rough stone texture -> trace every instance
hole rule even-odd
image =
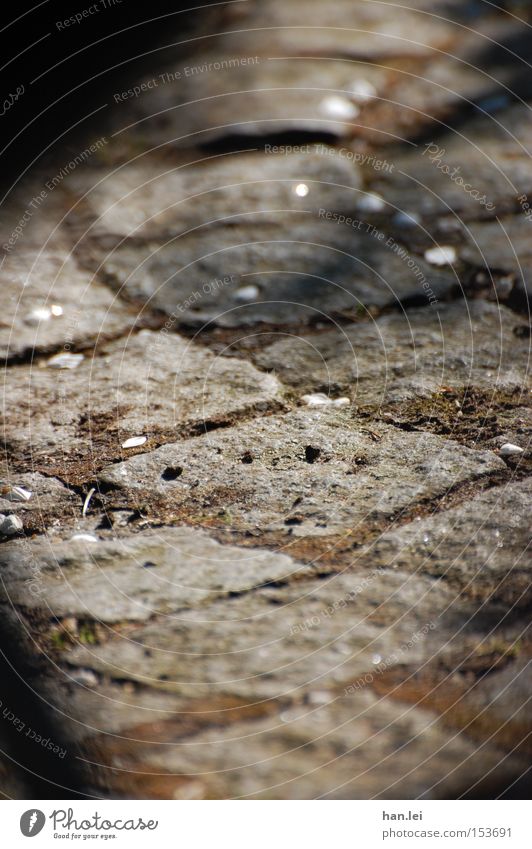
[[[354,697],[337,698],[323,708],[309,705],[283,713],[279,719],[244,724],[223,733],[198,735],[194,745],[183,747],[171,740],[164,757],[158,748],[146,746],[148,756],[141,763],[156,771],[169,768],[183,778],[173,791],[174,798],[224,798],[228,794],[234,798],[297,799],[322,798],[334,799],[400,798],[445,798],[460,795],[477,782],[481,787],[492,783],[484,778],[493,769],[492,782],[510,783],[526,770],[526,757],[506,759],[502,751],[485,752],[438,725],[433,715],[427,711],[404,708],[400,714],[385,700],[378,701],[369,693],[361,693]],[[141,764],[130,756],[125,758],[118,744],[115,762],[139,769]],[[275,743],[269,733],[274,723]]]
[[[6,515],[16,515],[23,521],[25,532],[41,530],[52,525],[60,525],[65,519],[69,520],[78,517],[81,512],[82,503],[79,497],[55,478],[42,475],[36,472],[18,473],[7,469],[0,482],[0,513]],[[31,495],[27,501],[17,495],[17,488],[21,488]]]
[[[384,534],[372,545],[367,556],[371,563],[431,575],[446,582],[465,596],[478,602],[499,601],[512,608],[527,607],[530,603],[530,563],[529,550],[531,539],[529,516],[532,486],[529,478],[521,482],[493,488],[475,497],[465,504]]]
[[[178,513],[183,509],[196,521],[221,524],[229,522],[236,529],[275,531],[299,536],[353,533],[365,522],[384,520],[401,511],[409,511],[416,503],[434,498],[460,483],[501,470],[505,465],[494,453],[474,451],[426,433],[409,433],[381,424],[376,435],[352,418],[350,412],[322,411],[312,412],[301,410],[282,417],[270,417],[181,442],[163,446],[153,452],[108,467],[99,474],[100,484],[123,491],[129,508],[156,501],[159,509]],[[173,481],[164,480],[165,470],[178,468],[183,472]]]
[[[288,556],[231,547],[222,547],[199,530],[174,528],[135,536],[125,536],[114,541],[74,539],[62,542],[37,539],[26,546],[22,558],[19,546],[4,546],[2,574],[9,589],[7,594],[10,602],[26,607],[47,607],[58,617],[90,618],[108,625],[121,620],[146,621],[156,614],[169,615],[213,598],[243,593],[271,581],[282,581],[312,573],[312,568],[297,564]],[[38,586],[33,599],[28,597],[27,583],[35,579],[35,563],[39,564]]]
[[[205,225],[222,221],[229,217],[231,222],[245,222],[249,217],[250,209],[277,209],[297,211],[303,209],[317,213],[320,207],[340,211],[350,210],[361,196],[359,175],[352,164],[335,156],[334,148],[325,148],[322,155],[316,154],[316,144],[309,144],[307,153],[287,156],[280,153],[261,157],[259,170],[257,155],[242,153],[234,157],[203,157],[196,161],[171,168],[153,157],[145,157],[139,162],[127,163],[115,169],[79,176],[80,187],[89,187],[85,202],[95,219],[86,234],[109,248],[111,236],[165,241],[198,227],[202,235]],[[310,193],[303,199],[295,193],[296,186],[304,181]],[[74,210],[69,220],[72,225],[80,211]]]
[[[108,288],[79,267],[64,246],[37,250],[28,250],[22,244],[6,257],[0,269],[0,302],[3,318],[0,327],[0,354],[6,360],[29,359],[35,353],[60,351],[89,346],[100,340],[115,337],[129,330],[135,325],[136,315],[128,306],[118,301]],[[61,307],[61,315],[51,314],[52,306]]]
[[[348,392],[356,405],[400,402],[416,396],[429,397],[446,386],[456,388],[476,386],[494,397],[499,390],[515,390],[524,399],[528,399],[530,340],[515,335],[514,328],[526,325],[507,309],[481,301],[459,301],[382,317],[374,321],[344,326],[333,331],[283,339],[257,353],[254,358],[261,368],[270,369],[301,391],[323,391],[329,393]]]
[[[116,288],[131,298],[171,315],[178,304],[181,321],[201,327],[204,323],[232,327],[251,325],[261,322],[284,324],[324,320],[339,314],[358,315],[368,306],[396,306],[404,299],[427,300],[421,281],[426,280],[435,297],[444,297],[457,283],[452,271],[431,268],[421,259],[403,258],[386,243],[386,235],[381,231],[371,232],[363,216],[355,212],[350,217],[353,224],[300,213],[264,212],[259,207],[246,223],[234,225],[226,223],[188,234],[159,246],[123,244],[110,254],[103,263],[105,273]],[[243,286],[251,286],[258,290],[242,301],[238,293]],[[229,208],[239,215],[239,208]]]
[[[208,351],[173,334],[171,322],[158,333],[147,330],[100,347],[96,355],[89,355],[74,369],[52,369],[48,359],[31,366],[15,366],[8,372],[5,384],[9,405],[5,410],[4,439],[26,455],[29,462],[49,471],[68,473],[69,466],[83,458],[96,468],[108,459],[126,456],[121,446],[128,438],[145,435],[148,441],[138,449],[145,451],[183,430],[207,427],[210,422],[227,420],[253,410],[265,409],[280,396],[280,384],[274,376],[258,372],[252,365],[237,359],[216,357]]]

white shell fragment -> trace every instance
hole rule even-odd
[[[356,205],[358,210],[366,212],[378,212],[383,211],[386,207],[386,203],[382,197],[376,193],[368,192],[357,201]]]
[[[80,668],[71,672],[71,677],[75,682],[88,687],[96,687],[98,684],[98,679],[96,675],[89,669]]]
[[[37,325],[43,321],[47,321],[51,318],[52,314],[51,310],[47,307],[37,307],[28,314],[25,319],[26,324],[33,325]]]
[[[47,362],[47,367],[58,369],[72,369],[77,368],[84,359],[84,355],[80,353],[62,353],[52,356]]]
[[[3,514],[0,514],[0,533],[9,536],[20,532],[23,528],[23,523],[19,517],[11,515],[7,516]]]
[[[320,108],[322,112],[330,117],[342,120],[347,120],[357,118],[360,112],[359,108],[347,98],[340,96],[334,95],[324,99],[320,104]]]
[[[308,406],[313,407],[329,406],[340,407],[348,406],[350,403],[350,399],[346,397],[341,397],[337,399],[332,399],[324,394],[322,393],[315,393],[311,394],[305,395],[300,399]]]
[[[10,492],[5,496],[6,500],[20,502],[26,502],[30,500],[32,496],[32,492],[23,488],[19,486],[13,486]]]
[[[499,452],[501,457],[506,457],[518,454],[523,453],[524,449],[514,444],[510,443],[506,443],[502,445]]]
[[[91,500],[95,492],[95,488],[91,488],[88,493],[84,501],[83,507],[82,510],[82,516],[85,517]]]
[[[92,534],[86,533],[78,533],[71,536],[71,541],[94,542],[98,542],[98,538]]]
[[[137,447],[143,445],[147,440],[147,436],[138,436],[129,438],[123,442],[121,448],[125,449]]]
[[[234,294],[234,299],[241,302],[250,302],[254,301],[259,297],[260,291],[258,287],[254,285],[248,285],[238,289]]]
[[[426,261],[433,265],[440,266],[451,264],[456,261],[457,256],[455,248],[451,246],[440,246],[426,250],[424,256]]]
[[[352,98],[359,103],[365,103],[373,98],[377,95],[377,90],[373,84],[364,79],[357,79],[349,86],[349,92]]]

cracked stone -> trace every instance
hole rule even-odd
[[[185,428],[191,428],[256,409],[264,409],[280,396],[280,384],[273,375],[259,373],[252,365],[237,359],[215,356],[208,351],[177,336],[169,327],[158,333],[144,329],[135,335],[103,345],[91,359],[88,355],[76,369],[56,372],[37,366],[14,366],[7,374],[5,387],[9,398],[9,409],[5,410],[4,438],[12,448],[17,447],[31,460],[49,469],[64,466],[83,457],[97,464],[101,459],[122,456],[122,444],[130,437],[146,434],[155,441]],[[149,442],[141,450],[150,450]]]
[[[490,489],[456,507],[383,534],[371,547],[368,557],[372,563],[432,575],[477,602],[501,602],[513,608],[526,607],[530,602],[530,564],[526,554],[532,540],[529,523],[530,501],[532,493],[532,481],[528,480]]]
[[[129,507],[157,500],[157,510],[169,515],[185,512],[196,520],[224,525],[219,511],[223,507],[233,529],[260,529],[298,536],[321,535],[352,532],[367,521],[381,521],[422,501],[441,495],[456,484],[506,468],[504,462],[492,452],[471,450],[428,433],[407,432],[379,423],[377,441],[365,424],[354,421],[349,411],[327,408],[315,412],[304,409],[279,417],[268,417],[180,442],[165,445],[148,454],[143,454],[103,469],[99,476],[100,485],[117,489],[111,499],[125,499]],[[164,469],[178,466],[184,471],[175,481],[168,483],[162,476]],[[291,516],[295,502],[300,523],[288,529],[285,520]],[[308,462],[305,446],[310,446],[315,460],[317,447],[321,453],[315,462]],[[252,455],[252,463],[242,461],[242,445]],[[365,463],[358,466],[356,458],[364,458]]]
[[[500,390],[521,390],[525,400],[529,381],[529,340],[517,338],[513,328],[523,323],[504,307],[481,301],[457,302],[383,316],[372,322],[362,322],[331,331],[281,339],[256,354],[254,359],[261,368],[274,370],[284,382],[301,390],[310,390],[351,392],[354,404],[378,404],[403,401],[415,397],[430,397],[444,386],[459,387],[476,386],[494,394]]]
[[[299,564],[286,555],[219,544],[200,530],[185,528],[168,528],[138,536],[124,535],[114,540],[103,539],[92,545],[54,539],[36,539],[21,546],[2,546],[1,567],[5,598],[26,608],[46,609],[58,617],[69,616],[109,624],[125,620],[146,622],[157,614],[169,617],[183,608],[189,608],[218,598],[241,594],[272,581],[284,581],[313,574],[312,567]]]

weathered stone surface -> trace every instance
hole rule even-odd
[[[530,604],[531,576],[530,559],[527,553],[531,542],[531,532],[529,520],[532,481],[526,479],[521,482],[493,488],[452,509],[409,524],[380,536],[368,552],[368,558],[374,564],[432,575],[457,590],[460,594],[477,602],[499,601],[513,608],[526,607]]]
[[[432,712],[397,706],[384,699],[377,700],[370,692],[360,692],[355,696],[333,697],[324,705],[301,705],[274,718],[252,723],[242,723],[227,730],[201,734],[185,745],[171,738],[163,754],[161,747],[145,745],[139,758],[123,744],[116,745],[115,764],[133,769],[158,772],[168,770],[182,779],[179,784],[171,774],[167,786],[174,798],[352,799],[455,798],[474,786],[474,793],[493,792],[492,786],[503,786],[520,777],[526,769],[526,757],[507,757],[503,751],[480,749],[463,735],[444,728]],[[160,726],[155,729],[159,736],[165,732]]]
[[[0,271],[0,304],[2,312],[2,321],[0,325],[0,355],[6,360],[30,357],[34,352],[41,353],[87,346],[99,340],[118,336],[135,326],[136,314],[128,306],[118,301],[111,291],[87,272],[80,269],[65,247],[28,250],[22,245],[5,258]]]
[[[42,475],[36,472],[16,473],[10,471],[0,479],[0,513],[6,515],[17,515],[22,521],[26,532],[40,530],[50,526],[59,525],[80,516],[82,504],[79,497],[55,478]]]
[[[22,547],[17,543],[3,546],[1,553],[1,570],[5,595],[10,601],[23,607],[48,609],[56,617],[73,617],[111,623],[126,620],[145,622],[157,614],[169,615],[215,598],[243,593],[271,581],[283,581],[312,574],[312,568],[296,563],[286,555],[220,545],[198,529],[173,528],[110,540],[94,537],[94,541],[74,537],[69,540],[37,539]],[[28,594],[28,582],[34,587],[33,595]]]
[[[243,146],[250,147],[262,139],[270,139],[275,143],[290,142],[290,134],[297,134],[299,143],[318,139],[339,140],[357,134],[360,123],[364,124],[364,104],[353,94],[352,86],[361,79],[370,82],[376,92],[385,90],[390,73],[383,69],[363,65],[359,68],[323,57],[318,61],[302,55],[289,58],[277,55],[266,56],[251,52],[251,48],[241,43],[238,50],[240,56],[226,50],[206,54],[201,66],[165,67],[156,77],[157,86],[151,85],[136,102],[119,107],[126,110],[125,131],[117,140],[127,143],[128,138],[140,138],[146,147],[156,146],[185,148],[200,144],[222,144],[228,138],[235,147]],[[172,76],[181,73],[177,80]]]
[[[144,625],[127,638],[119,635],[99,645],[77,645],[62,654],[62,662],[71,666],[89,667],[107,678],[126,678],[144,686],[156,687],[188,698],[200,698],[216,692],[232,694],[250,700],[292,698],[314,689],[330,686],[352,687],[352,692],[367,685],[362,679],[365,673],[374,671],[382,659],[386,667],[404,663],[420,664],[436,652],[442,641],[442,628],[448,638],[457,623],[453,613],[436,621],[440,609],[447,607],[453,593],[425,578],[413,581],[402,573],[390,571],[378,574],[345,572],[321,582],[297,582],[276,588],[261,589],[226,601],[181,611],[179,617],[170,617]]]
[[[505,468],[504,463],[494,453],[474,451],[427,433],[403,432],[383,423],[374,434],[365,422],[357,422],[349,411],[330,410],[315,412],[303,410],[280,417],[267,417],[232,428],[212,432],[202,437],[162,446],[156,450],[107,467],[99,475],[100,484],[121,490],[112,499],[125,497],[128,506],[150,505],[154,501],[166,515],[180,515],[183,511],[196,521],[223,525],[229,520],[233,529],[266,530],[301,536],[354,532],[363,522],[383,520],[422,501],[436,497],[455,485]],[[182,473],[173,481],[165,480],[165,469],[182,468]]]
[[[457,284],[452,271],[431,269],[422,259],[401,256],[386,243],[386,235],[363,220],[354,213],[350,222],[344,223],[321,216],[257,211],[248,222],[233,226],[227,223],[188,234],[162,246],[123,244],[104,260],[103,268],[115,287],[128,296],[170,314],[179,306],[181,321],[195,325],[207,323],[231,327],[251,325],[260,322],[285,324],[322,319],[341,314],[357,315],[369,305],[387,306],[413,297],[423,302],[427,296],[421,281],[425,280],[435,297],[443,297]],[[252,295],[241,300],[238,290],[250,286],[254,287]],[[230,280],[228,284],[218,285],[220,280]]]
[[[503,218],[498,222],[484,222],[471,224],[468,231],[463,236],[465,243],[460,250],[461,256],[469,262],[484,269],[496,269],[514,273],[520,276],[525,272],[528,278],[532,264],[532,250],[530,244],[530,238],[532,230],[532,224],[523,214]]]
[[[367,4],[361,5],[342,0],[333,7],[325,7],[316,0],[306,4],[300,0],[290,3],[274,0],[267,8],[258,3],[230,12],[229,23],[234,15],[233,31],[223,36],[223,45],[228,54],[240,55],[245,44],[247,55],[271,55],[272,48],[276,55],[334,55],[358,59],[378,59],[401,56],[431,56],[436,48],[441,48],[456,32],[456,27],[442,18],[435,20],[422,12],[428,5],[424,2],[419,10],[414,7],[420,4],[411,4],[409,8],[403,7],[399,15],[383,14],[383,9]]]
[[[381,317],[373,322],[362,322],[334,330],[297,337],[284,338],[254,355],[261,368],[273,370],[286,383],[305,391],[340,392],[350,394],[355,404],[378,404],[403,401],[417,396],[428,397],[446,387],[460,388],[470,386],[480,387],[495,400],[497,391],[516,389],[524,402],[528,397],[530,339],[514,334],[514,327],[525,326],[523,322],[507,309],[481,301],[467,302],[461,300]]]
[[[147,440],[140,450],[146,450],[185,429],[200,428],[210,422],[226,420],[255,409],[265,409],[280,396],[280,384],[274,376],[260,373],[252,365],[237,359],[216,357],[208,351],[175,335],[171,323],[159,333],[146,330],[100,347],[96,355],[88,355],[76,368],[55,370],[45,361],[33,366],[15,366],[8,372],[5,386],[10,405],[5,411],[4,437],[10,445],[22,451],[33,462],[44,468],[68,471],[70,464],[84,457],[98,466],[108,458],[123,456],[122,443],[131,437],[145,435]]]
[[[204,236],[203,227],[228,220],[231,225],[246,223],[252,211],[275,210],[318,212],[321,207],[342,212],[352,210],[359,198],[364,196],[357,168],[352,162],[336,156],[334,148],[309,143],[304,153],[288,154],[281,152],[262,155],[241,153],[235,156],[199,157],[200,162],[184,163],[172,168],[166,160],[156,160],[153,156],[127,163],[112,171],[91,172],[89,185],[85,176],[79,185],[87,191],[86,203],[94,217],[92,224],[87,221],[86,235],[96,240],[107,251],[112,244],[112,236],[166,241],[199,227],[198,239]],[[296,187],[304,183],[309,193],[301,198],[296,192]],[[74,212],[70,220],[77,220]]]
[[[490,255],[497,255],[496,261],[488,264],[500,269],[499,249],[506,257],[509,243],[504,244],[504,231],[495,222],[476,225],[471,222],[521,212],[518,196],[532,196],[532,181],[529,164],[530,131],[528,108],[518,103],[506,108],[502,114],[484,115],[478,113],[467,122],[462,132],[442,134],[442,127],[433,127],[433,138],[426,138],[416,147],[407,151],[399,149],[385,154],[394,164],[393,170],[368,172],[372,189],[381,194],[390,204],[390,210],[416,214],[424,226],[395,226],[394,231],[411,243],[431,248],[435,241],[440,243],[467,244],[467,249],[460,252],[463,258],[482,266],[474,240],[480,234],[497,233],[497,247],[490,248],[489,236],[482,241]],[[517,216],[512,223],[521,231],[519,218],[525,216]]]
[[[58,167],[47,166],[10,199],[0,226],[5,285],[0,348],[8,362],[5,384],[0,512],[23,517],[25,537],[0,540],[0,648],[43,709],[41,718],[69,753],[48,772],[95,798],[435,798],[521,796],[530,760],[530,634],[525,605],[530,601],[527,518],[530,500],[529,302],[532,274],[527,215],[532,194],[527,27],[532,12],[522,2],[487,8],[480,0],[410,0],[409,4],[251,0],[217,7],[200,29],[184,28],[162,53],[147,51],[144,91],[108,95],[111,130],[102,150],[62,179],[41,205],[27,206]],[[0,762],[0,792],[23,797],[25,779],[9,775]],[[426,250],[443,245],[457,258],[445,267],[428,263]],[[3,723],[2,750],[17,752],[17,736]],[[313,407],[302,395],[329,394],[332,403]],[[31,500],[11,501],[14,485],[30,491]],[[273,153],[270,145],[298,145],[298,154]],[[516,443],[524,451],[505,456],[504,442]],[[192,342],[174,334],[199,329]],[[457,166],[468,188],[451,177]]]

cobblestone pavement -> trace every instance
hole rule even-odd
[[[36,167],[8,202],[3,214],[0,346],[5,360],[0,545],[2,639],[16,685],[1,705],[2,793],[19,799],[32,793],[39,774],[61,795],[142,798],[515,798],[525,793],[531,753],[530,519],[530,282],[532,278],[530,47],[528,4],[427,0],[389,1],[251,0],[222,6],[199,19],[192,39],[146,59],[146,75],[109,94],[107,116],[86,140],[87,155],[59,150],[56,177]]]

